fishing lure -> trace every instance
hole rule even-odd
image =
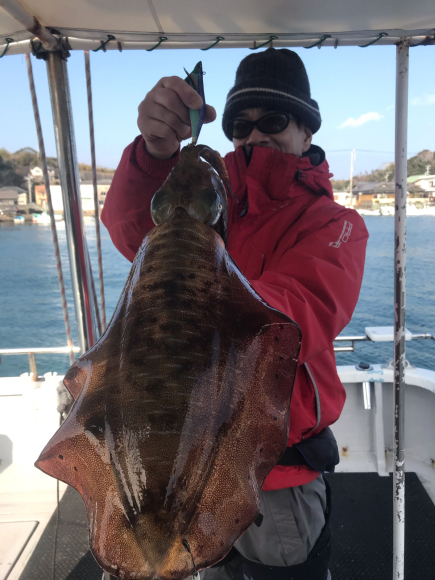
[[[188,75],[185,80],[191,87],[195,89],[197,93],[201,96],[203,103],[199,110],[189,109],[192,131],[192,144],[196,144],[203,124],[205,113],[206,104],[205,99],[203,79],[204,73],[202,67],[202,61],[199,61],[192,72],[188,73],[186,69],[184,69],[187,75]]]

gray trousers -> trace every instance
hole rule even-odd
[[[260,512],[264,518],[260,526],[252,524],[236,542],[234,546],[241,556],[237,555],[227,564],[219,567],[206,569],[200,572],[201,580],[232,580],[240,577],[240,569],[243,557],[254,562],[272,566],[292,566],[304,562],[318,538],[325,523],[326,497],[326,490],[323,476],[319,475],[315,480],[302,486],[273,491],[262,491],[260,495]]]

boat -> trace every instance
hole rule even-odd
[[[433,205],[426,204],[421,207],[419,207],[415,204],[408,202],[406,211],[408,216],[435,216],[435,206]]]
[[[387,0],[351,1],[301,6],[294,0],[266,5],[258,0],[243,0],[222,11],[218,3],[208,0],[192,5],[182,0],[152,0],[138,6],[130,0],[121,12],[112,2],[103,6],[96,0],[75,0],[73,13],[65,2],[27,0],[24,6],[13,0],[0,0],[0,56],[33,53],[47,58],[47,71],[51,94],[74,297],[79,347],[69,344],[62,352],[84,353],[99,335],[91,285],[91,271],[85,244],[75,243],[80,238],[85,239],[80,199],[66,60],[71,50],[159,50],[169,48],[223,49],[237,47],[331,47],[343,49],[348,46],[396,45],[396,248],[406,248],[405,230],[406,220],[406,136],[409,47],[434,44],[435,16],[431,0],[419,0],[393,8]],[[405,330],[405,290],[403,269],[398,267],[395,272],[396,296],[394,328],[367,327],[359,336],[337,336],[336,352],[351,352],[358,341],[389,342],[394,346],[394,362],[388,366],[371,364],[338,366],[338,371],[348,396],[342,415],[333,428],[339,445],[341,460],[336,473],[327,477],[340,494],[337,510],[348,510],[341,516],[354,524],[334,528],[340,551],[332,554],[339,563],[334,572],[337,579],[406,580],[434,578],[431,550],[434,541],[435,477],[435,369],[415,368],[405,362],[405,348],[407,340],[434,340],[432,333],[417,334]],[[102,573],[86,549],[87,526],[82,505],[74,491],[33,469],[33,459],[59,425],[57,389],[64,378],[53,373],[38,376],[36,355],[60,351],[49,347],[38,349],[25,345],[20,349],[1,349],[0,355],[29,354],[30,373],[0,379],[0,456],[0,580],[46,580],[61,568],[62,578],[100,578]],[[391,527],[373,524],[385,508],[389,514]],[[405,553],[405,528],[418,540],[408,543]]]
[[[379,211],[379,215],[387,216],[391,216],[394,215],[395,211],[394,207],[392,206],[381,206],[378,211]],[[408,209],[408,205],[407,208],[407,215],[409,215]]]
[[[23,224],[25,223],[25,219],[23,215],[22,217],[21,215],[19,216],[15,216],[13,220],[15,224]]]
[[[435,216],[435,206],[427,204],[421,207],[417,207],[414,203],[408,201],[406,205],[406,215],[410,217],[413,216]],[[357,209],[356,211],[362,216],[391,216],[395,215],[395,209],[393,205],[383,204],[373,209]]]
[[[51,223],[51,219],[49,214],[45,212],[41,212],[43,213],[33,214],[33,220],[32,218],[33,223],[36,223],[46,225],[50,225]],[[57,222],[62,221],[62,216],[58,214],[54,214],[54,220]]]

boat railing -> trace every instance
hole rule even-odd
[[[80,353],[80,347],[73,347],[71,350],[69,346],[63,347],[39,347],[20,349],[0,349],[0,365],[2,361],[1,359],[2,355],[28,355],[30,371],[33,375],[33,380],[36,381],[38,380],[38,374],[35,355],[38,354],[69,354],[72,349],[74,353]]]
[[[334,344],[334,352],[355,352],[355,342],[371,341],[369,342],[391,342],[394,340],[393,327],[367,327],[366,334],[358,335],[339,335],[334,341],[334,343],[342,343],[350,342],[350,345],[342,346],[337,346]],[[38,374],[35,355],[40,354],[69,354],[71,349],[68,345],[64,347],[42,347],[30,348],[8,349],[0,349],[0,365],[2,355],[28,355],[30,370],[33,375],[33,380],[37,381]],[[406,331],[406,340],[422,340],[427,339],[435,340],[435,335],[428,333],[413,333]],[[73,352],[76,354],[81,352],[79,347],[73,347]]]
[[[351,342],[350,346],[336,346],[334,343],[334,352],[355,352],[355,342],[367,341],[374,342],[392,342],[394,338],[392,331],[393,327],[391,327],[391,337],[388,333],[381,338],[369,335],[369,334],[350,336],[337,336],[333,343]],[[415,334],[407,333],[406,340],[425,340],[423,339],[435,340],[435,335],[428,333],[417,333]]]

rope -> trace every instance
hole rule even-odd
[[[310,49],[313,48],[317,46],[320,48],[324,41],[329,38],[332,38],[332,36],[327,34],[327,35],[322,36],[320,40],[312,45],[307,47],[303,47],[306,49]]]
[[[388,36],[388,34],[384,32],[381,32],[377,38],[365,45],[359,46],[360,48],[364,48],[369,46],[375,43],[381,39],[382,38],[386,36]]]
[[[275,36],[270,36],[269,40],[268,40],[260,45],[255,47],[251,47],[250,50],[257,50],[262,47],[272,42],[274,40],[279,38]]]
[[[88,250],[88,259],[90,271],[91,288],[92,292],[95,310],[95,313],[99,335],[101,337],[102,333],[102,329],[99,308],[98,301],[95,286],[92,268],[90,256]]]
[[[56,519],[54,539],[53,559],[52,566],[52,580],[55,580],[56,574],[56,560],[57,552],[58,534],[60,515],[60,497],[59,482],[59,478],[56,481],[56,497],[57,501],[56,510]],[[59,422],[59,426],[61,426],[63,422],[63,418],[62,413],[60,413]]]
[[[30,54],[25,55],[27,66],[28,76],[36,127],[45,188],[46,193],[52,233],[56,264],[62,304],[68,346],[70,350],[69,354],[71,366],[74,362],[75,358],[73,350],[74,347],[72,338],[68,312],[62,268],[57,233],[54,216],[47,165],[44,143],[41,125],[38,105],[34,81]]]
[[[108,40],[104,41],[106,42],[100,41],[101,42],[100,46],[96,49],[93,49],[93,52],[97,52],[102,49],[103,49],[104,52],[106,52],[105,46],[112,40],[116,40],[116,37],[112,35],[108,34]]]
[[[89,120],[91,151],[93,184],[94,198],[95,220],[97,246],[98,264],[100,292],[101,312],[102,323],[100,329],[100,337],[106,328],[105,296],[104,292],[103,267],[101,245],[100,224],[99,209],[97,179],[94,132],[92,94],[90,64],[90,56],[89,51],[84,51],[88,104]]]
[[[224,37],[218,36],[216,37],[216,41],[206,48],[203,48],[199,50],[206,51],[210,49],[216,45],[222,40],[224,40]]]
[[[155,46],[150,49],[145,49],[149,52],[150,52],[154,50],[163,42],[167,40],[167,37],[161,36],[163,37],[160,37],[159,41]]]
[[[0,58],[1,58],[6,55],[7,52],[9,48],[9,44],[15,41],[11,38],[6,38],[6,43],[7,43],[5,48],[3,52],[0,56]]]

